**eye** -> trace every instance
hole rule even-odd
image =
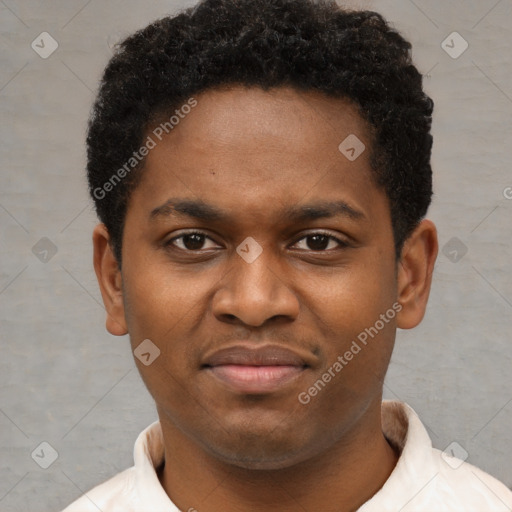
[[[194,231],[192,232],[184,233],[178,236],[171,239],[164,244],[167,246],[173,246],[184,251],[191,252],[198,251],[205,248],[203,246],[206,240],[214,241],[204,233],[199,231]],[[180,240],[180,244],[174,243]],[[205,249],[210,249],[213,247],[208,247]]]
[[[200,231],[191,231],[193,232],[184,233],[171,239],[164,244],[187,252],[196,252],[207,249],[218,247],[214,242],[207,234]],[[297,245],[299,242],[306,241],[306,246],[301,249],[306,250],[320,252],[328,252],[336,248],[336,243],[339,248],[349,247],[348,243],[330,234],[321,232],[315,232],[302,237],[293,245]],[[207,240],[215,244],[210,247],[203,247]]]
[[[315,232],[307,235],[298,240],[295,245],[303,240],[310,240],[305,244],[307,245],[306,250],[318,251],[323,252],[328,252],[326,250],[332,242],[342,248],[350,246],[349,244],[330,234],[321,232]],[[331,246],[329,250],[337,248]]]

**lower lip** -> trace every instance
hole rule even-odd
[[[227,384],[236,391],[251,394],[267,393],[277,390],[298,377],[302,373],[305,368],[296,366],[258,366],[236,365],[221,365],[207,368],[215,377]]]

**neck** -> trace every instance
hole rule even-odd
[[[256,512],[295,512],[299,510],[321,510],[325,512],[348,512],[355,511],[381,488],[389,477],[397,462],[397,455],[385,439],[381,428],[380,403],[371,416],[371,423],[366,417],[365,426],[358,424],[349,435],[337,441],[327,450],[301,463],[283,469],[273,470],[250,470],[220,461],[208,453],[174,426],[165,415],[159,414],[164,438],[166,463],[160,476],[163,487],[175,505],[181,510],[203,512],[244,512],[250,510]]]

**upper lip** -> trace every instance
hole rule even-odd
[[[287,348],[275,345],[269,345],[254,347],[249,347],[245,345],[237,345],[221,349],[206,357],[202,366],[211,367],[225,365],[269,366],[291,366],[304,367],[309,366],[306,358]]]

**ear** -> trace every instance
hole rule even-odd
[[[430,291],[433,271],[438,252],[438,243],[436,226],[429,220],[423,220],[416,228],[404,244],[398,264],[397,282],[398,300],[402,307],[397,316],[397,327],[404,329],[409,329],[417,326],[424,317]]]
[[[106,324],[106,329],[113,335],[121,336],[127,334],[127,330],[124,309],[124,305],[122,291],[122,275],[118,264],[110,245],[110,237],[107,229],[104,224],[98,224],[93,231],[94,263],[94,268],[100,288],[105,308],[107,313]]]

